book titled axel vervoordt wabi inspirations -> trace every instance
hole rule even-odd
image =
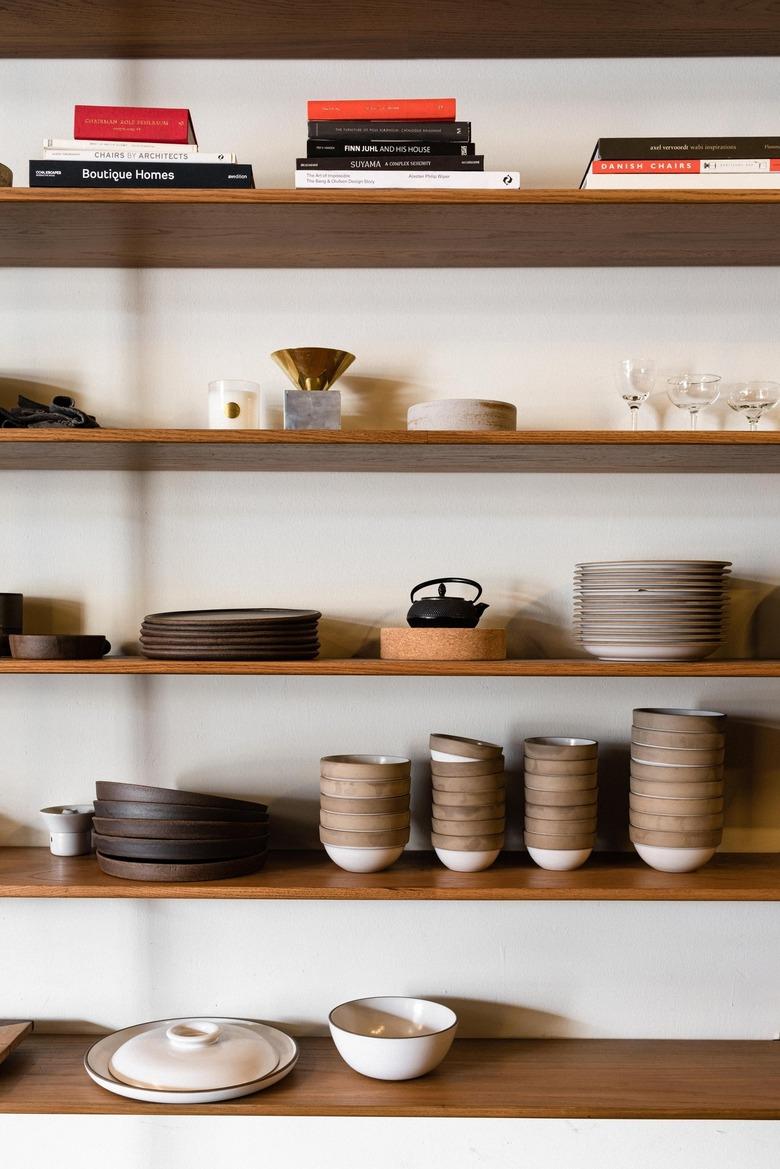
[[[701,190],[734,189],[780,189],[780,136],[753,136],[749,137],[695,138],[599,138],[581,186],[588,189],[680,189]]]
[[[455,188],[513,189],[519,187],[520,179],[517,171],[485,171],[484,156],[477,152],[471,137],[471,122],[457,119],[455,98],[427,98],[419,99],[316,100],[308,103],[308,138],[305,157],[296,159],[296,188],[315,189],[319,187],[436,189]]]
[[[74,138],[44,138],[41,158],[30,160],[29,186],[63,187],[152,188],[218,188],[223,189],[252,188],[254,184],[252,166],[238,164],[232,151],[200,152],[189,110],[182,108],[100,106],[76,105],[74,115]]]

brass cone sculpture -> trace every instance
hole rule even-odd
[[[284,371],[298,390],[309,391],[324,391],[329,390],[356,358],[352,353],[334,349],[301,347],[284,349],[273,352],[271,356]]]

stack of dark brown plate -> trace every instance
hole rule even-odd
[[[99,781],[96,786],[95,817],[93,823],[93,835],[99,867],[107,874],[136,880],[177,882],[219,879],[253,873],[264,865],[268,848],[269,818],[267,805],[253,802],[175,789]]]
[[[151,614],[144,618],[140,635],[141,653],[148,658],[174,660],[270,661],[315,659],[319,654],[318,623],[321,613],[309,610],[261,608],[187,611]]]

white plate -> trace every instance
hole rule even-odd
[[[628,662],[644,660],[651,661],[666,661],[703,660],[718,648],[719,643],[707,643],[703,645],[684,644],[679,646],[665,646],[626,644],[619,645],[596,643],[583,644],[583,648],[590,654],[599,659]]]
[[[224,1089],[201,1091],[164,1091],[134,1087],[117,1080],[109,1070],[110,1060],[119,1046],[135,1036],[153,1028],[174,1025],[178,1019],[157,1020],[130,1027],[101,1038],[89,1049],[84,1058],[84,1067],[91,1079],[101,1087],[116,1094],[130,1099],[153,1103],[192,1104],[215,1103],[241,1097],[264,1089],[284,1078],[292,1071],[298,1059],[298,1047],[294,1040],[278,1029],[247,1019],[228,1018],[220,1021],[248,1027],[270,1044],[278,1058],[278,1063],[274,1070],[261,1079]]]
[[[623,561],[589,562],[581,562],[575,566],[579,569],[623,568],[634,567],[641,568],[647,566],[669,569],[690,569],[695,570],[704,566],[714,568],[731,566],[733,562],[704,560],[696,561],[674,560],[621,560]]]

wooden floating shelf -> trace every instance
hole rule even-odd
[[[163,661],[131,656],[92,660],[17,660],[0,657],[0,675],[58,674],[109,675],[293,676],[420,677],[646,677],[771,678],[780,677],[780,660],[735,659],[692,662],[610,662],[591,659],[537,659],[490,661],[402,661],[358,658],[303,661],[228,662],[222,661]]]
[[[0,1080],[0,1114],[42,1114],[411,1117],[780,1120],[780,1042],[765,1041],[581,1040],[456,1040],[449,1055],[434,1073],[413,1081],[394,1083],[368,1079],[351,1070],[341,1059],[329,1038],[302,1039],[300,1061],[291,1076],[265,1091],[241,1099],[213,1105],[153,1105],[126,1100],[93,1084],[82,1067],[83,1056],[96,1037],[32,1035],[6,1060]]]
[[[649,868],[633,853],[595,854],[584,867],[571,873],[540,870],[525,853],[505,853],[493,868],[481,873],[463,874],[447,870],[431,852],[408,852],[388,870],[375,874],[351,874],[339,869],[322,850],[272,852],[264,871],[245,877],[197,883],[165,884],[124,880],[102,874],[94,857],[56,858],[45,848],[0,847],[0,898],[254,900],[405,901],[780,901],[780,853],[754,854],[720,853],[698,873],[668,875]]]
[[[0,57],[358,59],[764,56],[780,54],[780,18],[776,6],[763,0],[744,0],[738,5],[724,5],[721,0],[668,0],[658,5],[637,4],[631,0],[555,0],[523,0],[522,4],[476,5],[468,0],[428,0],[424,5],[401,0],[369,0],[358,8],[348,0],[334,0],[324,21],[317,0],[300,0],[294,5],[265,0],[181,0],[174,6],[159,0],[135,4],[122,0],[71,0],[65,6],[46,0],[28,0],[0,7]]]
[[[418,431],[219,431],[204,429],[171,429],[25,430],[0,430],[0,470],[340,472],[538,473],[764,473],[780,471],[780,431],[575,431],[527,431],[482,433]]]
[[[206,191],[0,188],[0,266],[29,267],[410,268],[780,265],[780,191],[606,191],[551,190],[495,191],[298,191],[292,190]]]

